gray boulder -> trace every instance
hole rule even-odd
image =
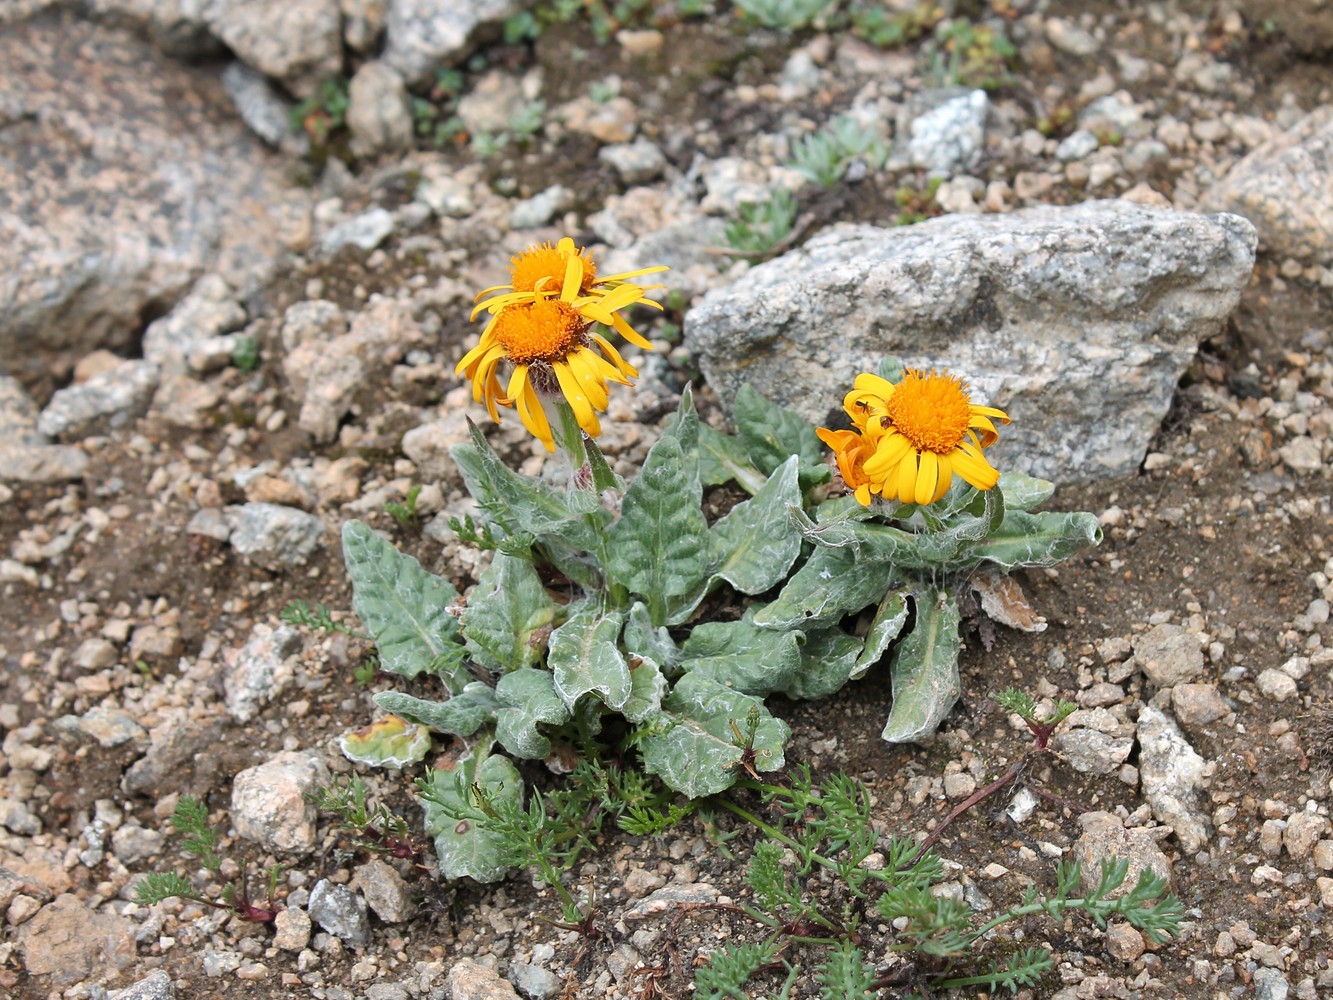
[[[1333,106],[1324,106],[1311,113],[1290,129],[1258,147],[1237,163],[1207,194],[1206,205],[1217,210],[1233,212],[1249,219],[1258,230],[1261,247],[1272,254],[1333,265]]]
[[[475,47],[477,33],[486,26],[497,30],[504,20],[523,8],[519,0],[389,0],[386,22],[387,36],[384,60],[411,84],[423,83],[442,65],[458,63]]]
[[[1142,792],[1158,822],[1172,827],[1184,852],[1193,855],[1206,845],[1211,829],[1206,811],[1207,803],[1206,788],[1209,766],[1190,744],[1172,718],[1152,706],[1145,706],[1138,719],[1139,759]]]
[[[39,416],[37,428],[41,434],[68,442],[111,430],[143,415],[147,410],[158,384],[159,374],[157,366],[147,361],[124,361],[115,367],[95,374],[86,381],[58,390]]]
[[[180,58],[190,58],[219,55],[223,46],[211,35],[203,15],[204,0],[82,0],[82,5],[92,14],[109,23],[124,24],[147,34],[164,53]]]
[[[0,31],[0,101],[9,119],[0,134],[0,359],[39,378],[49,370],[51,351],[72,361],[100,347],[128,349],[141,327],[144,312],[172,305],[203,270],[214,269],[239,288],[299,236],[296,216],[309,213],[310,194],[290,187],[283,167],[229,115],[229,103],[213,72],[182,66],[128,33],[84,20],[22,20]]]
[[[158,366],[164,376],[184,374],[189,368],[189,359],[199,345],[209,339],[238,329],[246,323],[246,313],[223,278],[217,275],[208,275],[198,281],[187,296],[169,313],[148,325],[143,338],[142,347],[144,358]]]
[[[299,96],[310,96],[322,81],[336,76],[342,69],[341,26],[338,0],[205,0],[203,14],[212,31],[244,62],[268,76],[280,80]]]
[[[370,61],[361,66],[350,81],[346,121],[351,134],[351,149],[356,156],[372,156],[382,152],[398,152],[410,149],[413,141],[414,127],[409,96],[401,74],[380,61]]]
[[[859,372],[876,370],[883,355],[896,355],[911,367],[944,367],[970,379],[975,397],[1006,409],[1012,419],[994,453],[1001,467],[1063,482],[1123,474],[1137,468],[1200,341],[1217,331],[1236,304],[1254,266],[1254,228],[1235,215],[1204,216],[1106,200],[1068,208],[1042,207],[1005,215],[944,217],[909,227],[836,226],[798,249],[753,269],[733,285],[710,292],[686,317],[686,338],[707,379],[728,406],[744,382],[815,423],[846,426],[840,403]]]
[[[370,391],[389,373],[389,368],[422,338],[408,303],[376,297],[353,321],[349,333],[328,337],[341,326],[341,317],[324,311],[317,317],[304,310],[298,320],[289,309],[282,338],[287,342],[289,327],[310,328],[309,332],[291,334],[291,340],[302,338],[284,358],[284,370],[296,398],[302,401],[298,425],[318,441],[333,441],[342,418],[352,411],[358,394]]]
[[[293,103],[261,73],[242,62],[236,61],[229,64],[221,75],[221,81],[242,121],[268,145],[295,156],[305,156],[309,151],[309,137],[291,122]]]

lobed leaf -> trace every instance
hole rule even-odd
[[[1055,487],[1051,482],[1012,472],[1001,472],[998,487],[1003,495],[1007,509],[1027,512],[1042,504],[1054,493]]]
[[[346,757],[354,762],[374,766],[401,767],[423,760],[431,748],[430,730],[426,727],[408,722],[397,716],[389,715],[365,726],[347,733],[340,740],[340,748]]]
[[[1103,534],[1095,516],[1085,512],[1068,513],[1008,511],[999,529],[983,541],[973,546],[966,563],[958,568],[970,568],[982,562],[989,562],[1008,570],[1020,567],[1051,567],[1086,547],[1100,544]]]
[[[765,481],[765,476],[751,462],[743,442],[735,436],[718,431],[705,424],[700,424],[698,442],[699,463],[701,483],[705,485],[718,485],[734,480],[751,495],[757,492]]]
[[[482,788],[494,806],[500,809],[521,809],[523,805],[523,781],[512,762],[502,756],[489,754],[489,740],[485,740],[472,754],[458,763],[456,770],[433,770],[428,777],[429,793],[422,796],[426,833],[433,837],[440,873],[447,878],[471,877],[482,883],[502,879],[509,869],[522,861],[514,846],[478,822],[482,819],[472,799],[471,785],[475,782]]]
[[[856,671],[858,658],[864,643],[834,627],[807,632],[802,650],[799,668],[782,692],[792,699],[816,699],[825,697],[841,689],[852,677]]]
[[[814,427],[798,415],[771,402],[746,382],[737,393],[732,414],[739,436],[745,444],[750,461],[764,474],[771,474],[792,456],[798,456],[800,489],[804,490],[831,479],[831,471],[826,461],[826,449],[818,437]]]
[[[459,594],[449,581],[425,571],[416,559],[402,552],[362,523],[354,520],[343,525],[342,540],[344,559],[353,584],[353,607],[376,643],[383,670],[412,679],[424,672],[436,673],[455,691],[462,687],[461,670],[464,649],[458,635],[458,621],[447,610]]]
[[[754,625],[768,629],[812,628],[835,625],[846,615],[878,601],[894,580],[893,568],[883,563],[861,559],[852,548],[819,547],[783,588],[776,599],[754,615]]]
[[[754,611],[752,607],[740,621],[703,623],[695,626],[681,649],[680,669],[702,677],[706,677],[746,694],[760,696],[784,689],[795,677],[802,664],[801,644],[805,640],[802,631],[759,629],[753,622]]]
[[[668,686],[666,679],[656,662],[646,657],[640,657],[630,665],[631,695],[620,711],[629,722],[636,724],[643,722],[660,711],[662,701]]]
[[[664,670],[674,675],[681,654],[665,626],[654,626],[650,619],[647,607],[641,602],[636,601],[631,607],[626,621],[622,640],[624,649],[628,654],[653,660]]]
[[[890,646],[901,634],[910,614],[910,608],[907,599],[908,589],[899,587],[888,590],[881,600],[870,626],[850,678],[856,679],[862,676],[881,659]]]

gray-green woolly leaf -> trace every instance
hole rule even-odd
[[[697,454],[698,419],[686,393],[676,420],[650,450],[641,473],[626,490],[620,518],[610,530],[607,572],[631,592],[644,598],[654,625],[665,625],[680,603],[679,599],[696,592],[707,571],[708,528],[700,506],[701,498]]]
[[[583,442],[587,453],[593,488],[597,491],[613,490],[624,493],[625,487],[625,481],[612,470],[605,457],[594,439],[585,435]]]
[[[817,507],[813,519],[799,507],[788,508],[788,518],[802,537],[822,547],[840,548],[845,547],[858,548],[860,543],[854,525],[873,516],[872,511],[858,503],[853,497],[848,496],[827,501]]]
[[[565,706],[572,709],[582,695],[593,692],[609,707],[617,711],[622,709],[632,694],[632,683],[627,663],[618,645],[622,620],[620,613],[604,613],[590,603],[577,611],[550,635],[548,664],[553,674],[555,689]]]
[[[807,633],[801,651],[801,661],[797,670],[782,692],[791,698],[811,700],[826,697],[841,689],[856,673],[857,659],[863,648],[863,641],[834,628],[828,628]]]
[[[804,565],[792,576],[774,601],[757,612],[753,618],[755,625],[767,629],[813,628],[835,625],[845,616],[878,601],[896,578],[891,567],[875,562],[859,559],[851,548],[822,548],[816,548]]]
[[[462,473],[469,492],[492,520],[511,536],[527,531],[548,545],[554,540],[581,552],[595,549],[595,533],[584,518],[571,512],[564,494],[539,481],[516,473],[507,467],[477,427],[469,422],[473,443],[456,445],[450,450]]]
[[[343,555],[353,586],[353,608],[375,641],[383,670],[411,679],[426,671],[440,675],[454,691],[462,687],[459,671],[464,650],[458,636],[459,622],[449,612],[449,606],[458,596],[456,589],[446,580],[425,571],[416,559],[402,552],[359,521],[345,522],[342,533]]]
[[[665,626],[653,626],[646,605],[636,601],[631,607],[626,621],[623,636],[623,648],[630,654],[653,660],[664,670],[674,675],[680,652]]]
[[[432,743],[429,729],[425,726],[412,723],[392,714],[358,729],[347,733],[340,739],[340,747],[345,756],[351,761],[372,766],[401,767],[420,761],[429,753]]]
[[[621,709],[621,713],[630,723],[639,724],[659,712],[667,687],[667,681],[657,663],[648,657],[637,657],[630,670],[632,688],[630,698]]]
[[[469,788],[474,781],[483,789],[498,810],[517,810],[523,807],[523,782],[512,762],[502,756],[488,754],[489,739],[469,757],[460,762],[456,771],[433,770],[429,777],[433,792],[445,805],[424,796],[421,800],[424,812],[426,833],[434,838],[439,872],[447,878],[471,877],[480,882],[499,881],[521,858],[513,845],[478,822],[478,812]]]
[[[373,697],[376,705],[386,711],[429,727],[437,732],[464,737],[470,736],[494,718],[498,705],[493,689],[481,682],[473,681],[444,702],[420,699],[401,692],[392,691],[380,692]]]
[[[965,569],[983,562],[993,563],[1007,570],[1019,567],[1042,567],[1053,566],[1086,547],[1098,545],[1102,539],[1101,529],[1095,516],[1085,512],[1069,513],[1008,511],[999,529],[984,541],[974,544],[967,554],[969,558],[959,567]]]
[[[916,616],[912,630],[897,647],[891,665],[892,707],[882,735],[890,744],[921,740],[933,734],[955,703],[961,691],[958,669],[958,655],[961,643],[958,630],[961,617],[957,604],[950,594],[928,590],[913,593]]]
[[[782,464],[753,498],[738,504],[713,526],[709,534],[710,563],[712,575],[729,583],[739,592],[750,595],[768,590],[785,577],[800,552],[802,539],[787,517],[788,505],[800,506],[801,497],[797,477],[799,458],[793,454]]]
[[[714,587],[712,578],[705,576],[687,593],[671,598],[667,603],[665,625],[670,626],[681,625],[689,620]]]
[[[554,623],[556,608],[531,563],[520,557],[498,552],[470,595],[461,623],[468,650],[480,662],[489,667],[509,671],[532,665],[540,661],[545,651],[545,640],[539,633]]]
[[[672,789],[694,799],[724,790],[745,774],[740,765],[743,756],[742,747],[737,746],[732,724],[745,733],[749,712],[758,711],[760,720],[753,746],[756,753],[754,764],[757,771],[774,771],[784,766],[783,748],[790,735],[789,726],[769,714],[759,699],[749,697],[710,679],[686,673],[663,703],[662,713],[647,722],[648,732],[639,742],[645,769],[661,778]]]
[[[762,696],[785,688],[795,676],[802,663],[801,644],[805,637],[801,631],[764,629],[754,626],[752,609],[739,621],[702,623],[693,628],[681,651],[680,669],[713,680],[746,694]]]
[[[1055,487],[1051,482],[1012,472],[1001,472],[998,487],[1003,494],[1007,508],[1011,510],[1028,512],[1045,502],[1053,494]]]
[[[769,401],[747,383],[739,390],[733,408],[733,416],[740,438],[745,442],[750,460],[763,474],[770,474],[792,455],[799,457],[799,483],[802,490],[831,479],[831,470],[826,461],[826,451],[813,426],[796,414]]]
[[[522,668],[506,675],[498,681],[495,693],[500,706],[496,714],[496,739],[514,756],[529,759],[545,758],[550,752],[551,742],[538,728],[539,724],[560,725],[569,719],[569,712],[556,691],[552,675],[544,670]]]
[[[720,432],[702,423],[699,428],[699,461],[701,482],[706,485],[718,485],[734,480],[751,495],[757,493],[766,480],[764,474],[757,469],[750,460],[744,444],[738,437]]]
[[[908,619],[910,610],[906,589],[894,588],[886,592],[877,609],[865,639],[862,651],[858,657],[850,679],[856,679],[864,675],[870,667],[880,660],[891,644],[901,633]]]

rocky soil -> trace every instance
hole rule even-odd
[[[996,463],[1059,480],[1053,507],[1096,511],[1106,534],[1101,547],[1022,581],[1048,630],[972,637],[963,658],[964,698],[928,747],[885,745],[888,679],[877,670],[824,703],[775,703],[795,732],[787,760],[860,778],[875,796],[877,832],[921,837],[1028,748],[1026,735],[992,700],[1008,685],[1081,706],[1022,784],[965,813],[937,841],[952,891],[982,914],[1053,882],[1057,859],[1119,854],[1168,875],[1188,914],[1180,939],[1160,948],[1127,926],[1028,921],[1024,938],[1050,949],[1058,967],[1029,997],[1315,997],[1332,994],[1333,554],[1328,465],[1333,446],[1333,18],[1315,3],[1294,3],[1286,20],[1252,3],[1000,1],[950,11],[1011,40],[1013,55],[953,68],[930,26],[895,47],[874,47],[842,23],[784,31],[757,27],[729,3],[588,4],[576,17],[522,20],[518,1],[19,0],[0,9],[0,989],[18,998],[311,997],[683,997],[710,951],[753,930],[713,903],[742,898],[750,835],[721,816],[692,817],[661,838],[610,834],[570,877],[596,890],[600,938],[559,928],[554,897],[518,873],[501,885],[448,884],[357,850],[303,794],[350,770],[336,739],[376,715],[371,695],[394,684],[368,670],[364,640],[283,623],[292,601],[351,607],[336,540],[346,519],[361,518],[464,589],[485,560],[447,527],[469,505],[448,452],[484,414],[452,372],[479,329],[467,316],[474,291],[503,280],[510,253],[568,233],[596,247],[604,271],[668,263],[667,293],[639,387],[614,395],[601,445],[631,475],[688,380],[719,427],[756,330],[807,366],[759,387],[775,397],[839,399],[848,374],[888,350],[916,363],[958,366],[1019,420]],[[168,819],[184,794],[202,797],[223,834],[227,878],[282,864],[275,925],[252,924],[186,900],[143,908],[132,899],[144,871],[185,870],[212,893],[219,879],[192,870]],[[781,187],[795,193],[799,215],[771,263],[728,246],[727,223]],[[850,155],[828,188],[789,166],[802,140],[847,113],[884,148]],[[485,433],[524,472],[540,471],[545,454],[512,417]],[[409,774],[365,772],[371,791],[418,826]],[[888,968],[887,938],[870,935],[864,947]],[[416,486],[416,520],[390,516]],[[754,980],[756,997],[779,990],[777,974]],[[792,995],[819,995],[808,975]]]

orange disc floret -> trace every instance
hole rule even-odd
[[[511,305],[498,314],[493,332],[495,339],[502,345],[509,360],[517,365],[562,360],[576,347],[584,343],[587,329],[591,325],[568,303],[558,299],[539,299],[529,304]]]
[[[578,294],[587,295],[596,283],[596,265],[586,248],[575,248],[573,242],[566,239],[554,248],[549,242],[533,246],[521,253],[512,257],[509,268],[512,278],[511,287],[514,292],[540,292],[559,293],[565,280],[569,258],[576,258],[582,271]]]

